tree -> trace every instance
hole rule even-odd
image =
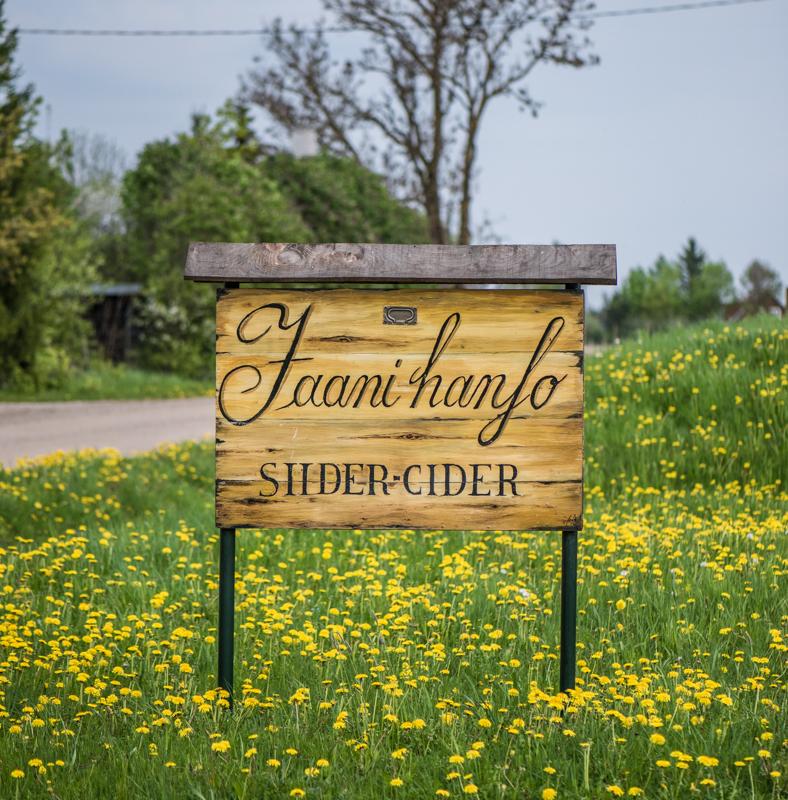
[[[720,317],[725,306],[734,299],[734,279],[724,262],[707,262],[702,265],[699,273],[693,280],[686,302],[687,306],[686,315],[687,319],[691,321]]]
[[[209,287],[183,281],[183,268],[190,241],[351,241],[426,241],[426,226],[422,216],[391,198],[381,178],[348,160],[325,154],[301,160],[286,154],[267,155],[261,144],[248,131],[248,118],[240,107],[227,103],[214,118],[196,114],[189,132],[145,145],[134,168],[125,174],[121,195],[125,253],[117,262],[114,280],[133,280],[143,283],[147,300],[142,312],[140,361],[149,367],[199,375],[211,370],[215,292]]]
[[[278,136],[300,128],[315,128],[323,148],[354,160],[387,176],[394,191],[404,200],[421,206],[427,218],[431,242],[444,243],[453,239],[464,245],[471,241],[471,215],[480,129],[486,112],[494,101],[507,96],[535,115],[539,107],[526,83],[538,65],[548,63],[579,67],[597,62],[585,32],[591,24],[584,15],[592,6],[588,0],[391,0],[322,0],[340,28],[365,34],[371,44],[340,64],[332,55],[322,23],[313,33],[276,23],[265,44],[265,65],[250,74],[242,90],[245,97],[266,111]]]
[[[744,291],[742,302],[748,313],[756,313],[770,306],[775,300],[779,302],[782,289],[782,284],[778,273],[763,262],[754,259],[746,269],[741,279],[742,287]]]
[[[0,384],[14,384],[28,379],[38,383],[67,368],[69,353],[80,349],[85,328],[80,319],[81,302],[73,288],[92,276],[90,265],[83,262],[85,241],[69,215],[74,193],[62,173],[62,151],[36,139],[32,132],[39,102],[32,85],[19,85],[20,73],[14,62],[17,40],[16,32],[7,29],[3,13],[4,1],[0,0]]]
[[[689,237],[687,243],[682,250],[678,258],[678,263],[682,273],[682,282],[684,289],[687,294],[691,293],[693,284],[699,277],[706,259],[706,254],[699,246],[694,237]]]
[[[114,142],[99,134],[93,134],[83,131],[70,131],[62,136],[63,146],[69,156],[65,175],[76,191],[75,210],[94,230],[96,236],[107,230],[113,230],[117,227],[120,207],[120,186],[126,167],[125,153]]]
[[[429,239],[424,217],[412,209],[394,200],[389,193],[383,179],[352,160],[324,153],[314,157],[298,158],[286,153],[279,153],[266,158],[263,166],[265,173],[274,178],[310,230],[309,241],[408,243],[428,243]]]

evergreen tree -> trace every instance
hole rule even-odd
[[[690,237],[682,250],[678,258],[678,262],[682,275],[682,283],[686,293],[690,294],[694,285],[702,272],[706,259],[706,254],[698,245],[697,241],[694,237]]]

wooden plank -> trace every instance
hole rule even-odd
[[[583,348],[582,331],[583,297],[579,294],[568,295],[559,291],[507,290],[506,295],[514,304],[521,301],[528,303],[528,327],[519,320],[503,335],[498,315],[489,313],[490,300],[483,291],[467,290],[460,295],[444,290],[397,290],[396,298],[388,291],[353,289],[330,291],[331,303],[342,310],[352,303],[355,334],[348,336],[348,320],[341,316],[322,313],[319,328],[310,323],[303,334],[302,349],[327,354],[391,354],[392,359],[403,353],[429,353],[434,343],[434,334],[449,314],[456,310],[457,298],[461,297],[463,311],[462,336],[453,340],[451,352],[496,353],[521,352],[530,345],[529,337],[535,328],[543,329],[552,318],[565,314],[568,324],[562,333],[561,350],[581,352]],[[256,346],[259,353],[280,353],[290,337],[290,332],[277,327],[278,311],[272,308],[253,312],[270,301],[266,292],[259,289],[233,290],[232,314],[217,314],[217,353],[240,354],[249,353],[249,346],[240,341],[236,335],[237,317],[251,315],[245,327],[245,338],[254,337],[265,329],[271,328]],[[327,297],[326,290],[276,290],[277,301],[287,305],[293,318],[297,318],[312,301],[312,296]],[[383,324],[384,308],[398,303],[417,309],[417,325]],[[220,288],[217,301],[221,307],[225,290]]]
[[[616,247],[608,244],[544,245],[417,245],[350,243],[312,244],[282,243],[214,243],[194,242],[189,247],[184,276],[190,280],[222,282],[346,282],[500,284],[546,283],[563,284],[567,283],[612,285],[616,283]]]
[[[512,423],[528,434],[504,436],[487,448],[481,448],[477,441],[478,425],[475,421],[451,419],[399,420],[377,419],[374,430],[362,429],[356,421],[305,420],[296,425],[269,425],[263,447],[256,437],[250,438],[246,427],[231,425],[221,418],[217,420],[217,455],[232,471],[234,479],[248,481],[260,480],[261,463],[303,463],[306,442],[311,463],[353,463],[361,452],[368,461],[381,451],[387,454],[386,463],[392,474],[402,474],[409,464],[414,450],[423,453],[438,451],[451,454],[452,463],[467,464],[483,461],[489,463],[515,463],[519,466],[518,478],[522,480],[575,481],[582,468],[581,451],[577,444],[582,436],[582,419],[579,415],[568,419],[550,419]],[[319,483],[319,469],[307,477]],[[403,442],[412,443],[413,447],[400,447]],[[363,474],[358,480],[366,481]]]
[[[277,291],[240,289],[219,292],[217,311],[217,524],[222,527],[461,528],[509,529],[579,527],[582,523],[582,375],[583,301],[581,293],[447,290],[442,292],[396,291]],[[383,306],[416,307],[415,325],[385,325]]]
[[[232,484],[219,481],[217,486],[216,509],[218,519],[231,519],[233,527],[282,527],[286,528],[381,529],[393,528],[459,530],[491,530],[566,529],[583,527],[578,509],[582,506],[582,487],[580,483],[532,483],[522,489],[516,504],[508,497],[463,495],[458,497],[431,496],[427,494],[400,496],[377,494],[373,497],[340,494],[323,496],[263,497],[259,495],[261,483],[256,482]],[[274,525],[263,521],[274,520]]]

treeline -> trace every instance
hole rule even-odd
[[[652,332],[666,329],[673,325],[723,317],[727,314],[736,317],[772,310],[783,302],[781,282],[777,273],[768,266],[756,260],[749,265],[742,276],[738,291],[732,274],[723,262],[710,260],[694,238],[690,237],[675,261],[660,256],[650,268],[636,267],[627,274],[617,291],[606,297],[601,310],[588,314],[587,335],[589,341],[600,343],[616,341],[636,334],[641,331]]]
[[[0,0],[0,387],[41,388],[58,385],[72,368],[84,367],[101,352],[86,314],[95,300],[94,286],[133,283],[143,287],[136,302],[133,362],[145,368],[207,378],[213,363],[214,287],[184,282],[182,272],[189,241],[251,241],[425,243],[431,240],[424,215],[393,198],[384,179],[352,160],[326,154],[301,159],[268,146],[254,133],[249,112],[245,106],[230,101],[213,115],[196,114],[185,132],[147,144],[129,169],[117,148],[99,137],[65,132],[54,145],[33,135],[40,101],[32,86],[24,84],[14,61],[18,37],[6,28]],[[649,269],[633,269],[599,314],[589,314],[589,340],[606,341],[679,322],[720,315],[735,296],[732,276],[723,263],[709,261],[692,239],[674,262],[661,258]],[[763,307],[763,297],[780,294],[779,279],[768,267],[755,263],[748,271],[741,301],[754,309]]]

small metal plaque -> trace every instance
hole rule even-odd
[[[415,325],[417,321],[417,311],[416,307],[404,306],[384,306],[383,320],[384,324],[406,325]]]

